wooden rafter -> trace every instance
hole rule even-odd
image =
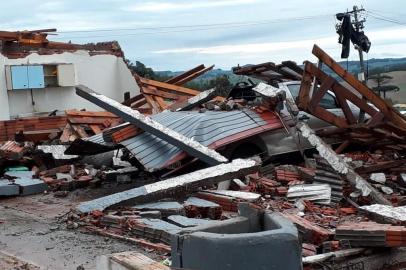
[[[339,147],[338,151],[342,151],[351,142],[370,144],[379,142],[379,145],[390,145],[390,142],[395,143],[401,148],[403,147],[401,143],[406,140],[406,120],[403,116],[365,85],[360,82],[351,74],[345,70],[321,49],[315,45],[312,53],[319,58],[319,65],[317,66],[309,62],[305,62],[301,86],[298,99],[298,107],[337,127],[326,130],[319,131],[321,135],[329,137],[331,136],[346,139],[343,144]],[[335,94],[338,103],[343,112],[343,115],[337,115],[321,106],[320,102],[329,90]],[[365,122],[358,123],[358,120],[349,106],[349,101],[372,117]],[[349,89],[321,69],[321,65],[326,65],[340,77],[344,79],[353,89]]]
[[[372,104],[382,112],[388,120],[392,121],[402,127],[406,127],[406,118],[391,106],[384,100],[369,88],[360,81],[353,75],[347,71],[330,57],[329,55],[316,45],[314,45],[313,54],[321,61],[330,68],[338,75],[343,79],[355,89]]]
[[[140,94],[125,101],[122,104],[138,110],[147,112],[148,113],[156,113],[171,108],[193,96],[197,95],[201,92],[196,90],[181,86],[208,71],[213,69],[214,65],[207,67],[200,65],[170,79],[165,82],[158,81],[141,77],[134,73],[133,76],[140,88]]]

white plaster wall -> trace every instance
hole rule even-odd
[[[9,106],[8,95],[6,87],[6,79],[4,65],[5,67],[6,58],[0,54],[0,120],[8,120],[9,118]]]
[[[55,109],[61,110],[72,109],[103,110],[75,94],[75,87],[57,87],[41,89],[34,89],[33,93],[35,105],[32,105],[30,90],[17,90],[7,91],[6,84],[5,69],[5,65],[33,64],[47,64],[70,63],[74,65],[75,71],[76,83],[85,85],[90,88],[100,93],[119,101],[123,100],[124,92],[130,91],[131,96],[139,94],[139,89],[129,70],[121,57],[117,57],[113,55],[99,55],[91,56],[85,51],[79,51],[72,53],[66,52],[62,54],[45,55],[31,54],[25,58],[17,59],[9,59],[1,55],[0,58],[0,120],[5,120],[20,114],[36,112],[49,112]]]

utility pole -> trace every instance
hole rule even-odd
[[[357,32],[361,31],[364,27],[364,22],[365,24],[366,20],[365,18],[359,20],[359,13],[365,11],[365,10],[362,6],[360,10],[357,6],[353,6],[353,11],[348,13],[353,13],[354,17],[354,19],[353,24]],[[366,85],[367,81],[364,62],[363,51],[361,47],[360,46],[356,46],[356,50],[357,49],[359,53],[360,69],[360,74],[359,78],[362,82],[362,83]],[[360,123],[364,121],[365,117],[365,113],[362,109],[360,112],[358,122]]]
[[[357,6],[353,6],[354,22],[355,23],[353,23],[357,32],[358,32],[364,28],[364,23],[366,20],[365,18],[360,21],[359,22],[358,13],[366,10],[362,9],[364,8],[358,9],[358,7]],[[366,83],[366,77],[364,61],[362,48],[359,46],[357,46],[357,49],[359,53],[360,64],[361,76],[361,80],[365,85]]]

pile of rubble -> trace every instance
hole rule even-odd
[[[319,67],[307,61],[303,69],[290,61],[277,65],[271,63],[235,68],[233,72],[268,82],[233,88],[228,97],[218,97],[214,88],[201,93],[181,86],[214,67],[199,66],[165,82],[159,82],[134,75],[142,93],[120,103],[83,86],[75,87],[78,95],[103,108],[106,112],[67,111],[62,114],[1,122],[0,163],[2,178],[0,182],[0,196],[26,195],[51,191],[57,196],[65,196],[73,189],[102,186],[104,182],[135,182],[137,187],[81,203],[66,217],[67,226],[129,241],[171,256],[173,266],[193,269],[206,258],[197,250],[215,246],[224,258],[218,260],[218,270],[225,264],[241,269],[237,259],[229,261],[234,251],[228,244],[232,240],[250,250],[258,239],[280,239],[265,242],[261,252],[245,253],[247,262],[251,257],[252,269],[261,265],[263,257],[277,251],[264,249],[271,243],[280,251],[288,247],[296,257],[289,262],[308,269],[322,269],[321,265],[338,267],[347,263],[354,265],[371,256],[385,256],[390,259],[397,258],[395,253],[387,254],[388,248],[405,247],[406,177],[406,154],[405,150],[406,122],[405,118],[339,65],[315,45],[313,53],[321,60]],[[227,149],[235,149],[243,143],[259,139],[255,136],[278,131],[293,139],[303,159],[289,164],[279,164],[278,159],[262,152],[253,153],[245,147],[247,156],[236,156]],[[330,124],[328,128],[313,130],[300,116],[304,111]],[[323,106],[322,98],[329,92],[334,92],[341,114],[335,114]],[[297,99],[278,86],[278,82],[301,80]],[[320,68],[323,63],[350,85],[350,89]],[[348,102],[368,115],[367,120],[355,116]],[[325,141],[338,138],[339,146],[334,149]],[[283,265],[283,260],[271,256],[273,266]],[[304,140],[309,144],[304,148],[300,140]],[[354,151],[354,144],[363,150]]]

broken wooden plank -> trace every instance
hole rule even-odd
[[[312,146],[316,147],[316,148],[321,156],[326,159],[326,160],[334,170],[340,174],[345,176],[349,183],[357,189],[361,191],[363,196],[367,196],[370,195],[373,200],[378,203],[386,205],[392,205],[385,197],[363,178],[355,172],[355,170],[345,161],[333,151],[329,145],[324,142],[321,138],[317,136],[313,130],[305,123],[298,123],[298,130],[301,132],[302,136],[308,140]]]
[[[74,132],[72,129],[70,124],[66,124],[66,125],[60,138],[60,141],[63,143],[70,142]],[[75,135],[75,139],[77,138]]]
[[[185,94],[193,96],[199,94],[199,91],[184,87],[157,81],[140,77],[140,79],[139,77],[141,83],[163,89],[164,90],[168,90],[173,91],[179,93]]]
[[[183,85],[189,82],[203,74],[214,68],[214,65],[210,66],[194,73],[174,83],[176,85]]]
[[[135,96],[126,100],[121,104],[128,106],[129,106],[134,103],[138,101],[143,99],[145,97],[141,94],[139,94]]]
[[[81,138],[85,138],[89,137],[85,130],[84,129],[84,128],[79,125],[74,125],[72,124],[71,126],[75,133]]]
[[[166,109],[168,105],[162,97],[157,96],[153,96],[153,98],[156,102],[160,108],[160,111],[164,111]]]
[[[143,98],[135,102],[128,105],[130,107],[134,108],[138,108],[146,104],[147,104],[147,101],[144,95]]]
[[[330,90],[335,83],[336,82],[333,77],[328,76],[327,79],[322,82],[320,86],[316,92],[312,94],[312,97],[310,101],[310,106],[312,107],[317,106],[328,90]]]
[[[335,91],[336,97],[339,104],[342,109],[345,116],[349,125],[356,124],[357,122],[357,120],[353,114],[353,113],[347,102],[340,93],[339,91]]]
[[[76,117],[74,116],[83,117],[102,117],[113,118],[117,118],[119,117],[109,112],[101,111],[102,112],[86,111],[68,110],[65,111],[65,112],[67,116],[71,116]]]
[[[171,84],[175,84],[187,77],[195,73],[204,69],[206,67],[202,64],[196,67],[182,73],[165,81],[167,83]]]
[[[302,78],[302,82],[301,82],[299,94],[298,99],[298,107],[302,110],[306,111],[308,108],[308,106],[310,98],[310,91],[312,84],[312,77],[309,73],[305,72]]]
[[[354,88],[361,94],[371,103],[379,109],[389,119],[395,123],[402,127],[406,127],[406,120],[403,115],[388,104],[387,104],[385,100],[380,97],[360,81],[353,75],[347,71],[336,62],[326,53],[320,48],[316,45],[314,45],[312,53],[321,60],[325,64],[329,67],[349,84]]]
[[[174,94],[159,90],[157,88],[153,87],[148,87],[142,87],[142,92],[146,94],[157,96],[163,98],[175,100],[179,99],[179,95]]]
[[[120,116],[125,121],[127,121],[136,126],[181,149],[190,155],[199,159],[211,165],[217,165],[220,163],[227,162],[227,159],[214,150],[208,148],[194,140],[166,127],[147,116],[143,115],[137,111],[125,106],[114,100],[97,93],[82,85],[75,88],[78,95],[111,112]]]
[[[371,107],[370,105],[338,82],[338,81],[334,80],[335,82],[333,86],[330,90],[336,94],[343,96],[341,97],[350,101],[365,111],[370,115],[374,115],[376,112],[375,108]],[[330,76],[326,73],[317,67],[311,62],[305,61],[305,72],[306,76],[304,78],[308,76],[315,76],[319,81],[323,81],[327,80]],[[305,81],[302,81],[302,85],[303,83]],[[304,101],[308,103],[305,99]],[[300,97],[300,92],[299,95]]]
[[[113,118],[99,117],[68,117],[68,122],[72,124],[79,124],[98,125],[104,125]]]
[[[159,105],[157,103],[153,98],[153,96],[148,95],[144,95],[145,99],[147,103],[152,109],[152,110],[153,113],[157,113],[161,111]],[[135,109],[137,108],[132,106],[131,108]]]
[[[171,109],[176,109],[176,112],[177,111],[183,111],[190,110],[212,99],[216,96],[216,91],[214,88],[202,92],[195,96],[190,98],[185,102],[180,104],[176,104],[176,107],[171,105]]]
[[[287,67],[298,74],[301,75],[303,74],[303,69],[297,65],[297,63],[293,61],[282,61],[282,65],[286,66]]]
[[[174,196],[176,194],[181,194],[193,192],[201,187],[213,185],[226,180],[240,177],[257,171],[259,167],[259,163],[253,160],[236,159],[229,163],[219,165],[196,171],[169,179],[150,184],[140,187],[117,193],[79,204],[76,208],[79,212],[86,213],[96,210],[102,210],[115,205],[129,205],[139,203],[145,203]]]

